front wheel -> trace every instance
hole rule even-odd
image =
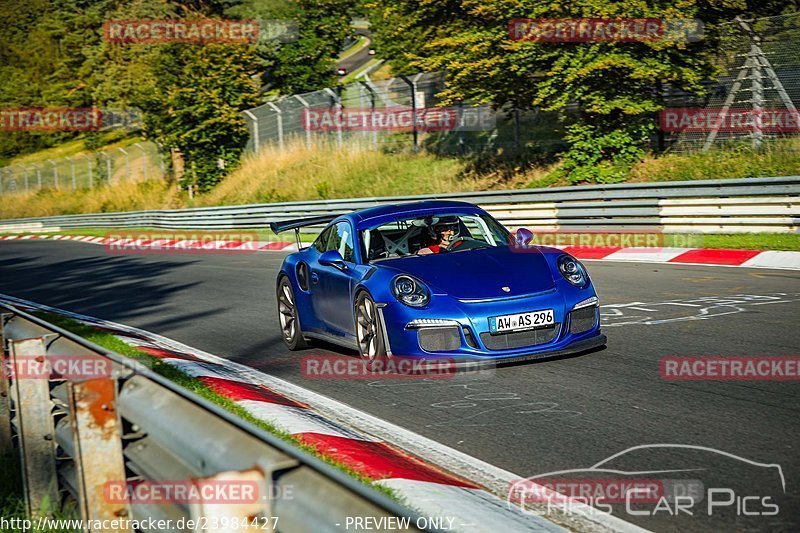
[[[290,350],[297,350],[306,348],[308,346],[302,334],[297,309],[296,302],[291,285],[287,277],[283,276],[279,282],[277,292],[277,301],[279,317],[279,322],[282,334],[282,338],[284,342]]]
[[[376,304],[366,292],[363,292],[358,295],[355,305],[356,335],[360,354],[363,360],[372,361],[386,356],[386,351],[383,328],[378,316]]]

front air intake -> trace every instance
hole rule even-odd
[[[598,308],[599,307],[593,306],[572,311],[570,314],[570,332],[573,334],[579,334],[590,330],[594,328],[597,322]]]

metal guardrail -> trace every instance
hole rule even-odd
[[[3,374],[0,383],[0,453],[17,452],[21,459],[27,510],[32,516],[41,513],[46,502],[59,502],[62,496],[74,498],[85,524],[100,520],[172,520],[173,530],[180,519],[216,519],[219,531],[236,530],[234,520],[261,519],[257,529],[273,531],[343,531],[347,517],[410,517],[412,528],[418,516],[366,485],[271,434],[244,421],[158,375],[145,366],[8,305],[0,304],[3,359],[15,372]],[[158,504],[109,498],[108,484],[165,483],[179,480],[191,483],[208,483],[219,480],[255,483],[261,496],[254,502],[230,504],[201,501]],[[49,366],[68,358],[87,362],[104,361],[110,370],[102,376],[62,377],[50,373]],[[115,531],[130,531],[124,525]]]
[[[724,233],[751,232],[796,232],[800,215],[800,176],[783,177],[662,182],[455,193],[426,195],[274,203],[170,210],[158,210],[0,220],[0,226],[10,228],[17,224],[36,223],[64,228],[95,227],[142,227],[172,229],[204,229],[213,230],[266,228],[270,222],[349,211],[389,203],[400,203],[431,199],[461,200],[481,205],[509,227],[528,227],[532,229],[579,228],[629,230],[646,228],[674,232]]]

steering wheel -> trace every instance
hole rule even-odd
[[[467,237],[461,237],[451,242],[445,249],[448,252],[456,250],[467,250],[486,246],[485,242],[475,239]]]

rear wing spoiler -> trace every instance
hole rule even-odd
[[[302,248],[299,234],[300,228],[314,225],[327,224],[342,215],[340,214],[334,214],[332,215],[328,215],[283,221],[269,223],[269,227],[276,235],[282,232],[292,229],[294,230],[298,249]]]

